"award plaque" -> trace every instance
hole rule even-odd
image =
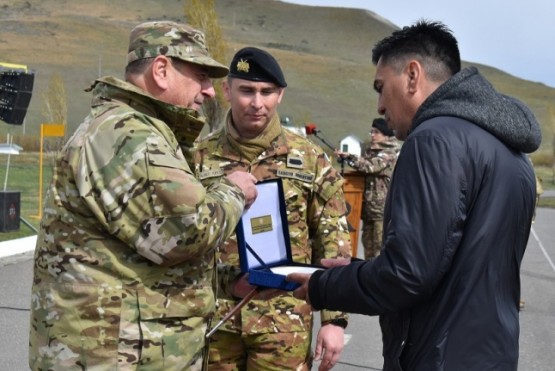
[[[257,183],[258,197],[249,209],[245,211],[236,229],[241,271],[249,274],[249,283],[256,286],[280,289],[290,291],[298,287],[297,283],[285,281],[287,274],[296,272],[305,273],[312,273],[316,270],[324,268],[311,265],[293,263],[292,258],[282,180],[278,178]]]

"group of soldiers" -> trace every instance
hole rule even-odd
[[[275,178],[282,178],[293,261],[315,265],[323,258],[349,257],[351,252],[342,178],[320,146],[282,127],[277,110],[287,84],[279,63],[268,52],[251,46],[237,51],[228,68],[209,57],[202,33],[186,25],[165,21],[140,24],[131,32],[125,81],[112,77],[99,78],[92,86],[93,101],[90,113],[60,152],[45,208],[35,255],[29,361],[32,369],[143,369],[223,369],[307,370],[311,368],[313,315],[310,305],[284,291],[267,300],[262,292],[205,342],[211,321],[219,320],[252,288],[240,268],[234,228],[241,214],[255,199],[255,182]],[[205,122],[199,112],[203,102],[215,96],[211,78],[227,77],[223,82],[224,94],[231,107],[221,129],[198,141],[199,134]],[[344,312],[322,311],[316,356],[341,352],[348,318]]]

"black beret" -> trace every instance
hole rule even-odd
[[[388,126],[386,122],[383,118],[377,118],[373,120],[372,127],[374,127],[380,131],[384,135],[389,137],[394,136],[394,132]]]
[[[280,67],[274,57],[265,51],[254,47],[247,47],[238,51],[233,58],[230,67],[229,77],[243,79],[252,81],[271,82],[281,87],[286,87],[287,85]]]

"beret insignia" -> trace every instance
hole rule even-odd
[[[250,66],[248,62],[242,59],[237,62],[237,71],[239,71],[243,72],[248,73],[249,71]]]

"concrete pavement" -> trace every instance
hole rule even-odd
[[[526,303],[520,315],[521,326],[519,370],[550,371],[555,369],[555,290],[555,234],[552,229],[555,224],[555,209],[538,208],[537,214],[521,269],[522,296]],[[33,238],[0,243],[0,330],[0,370],[20,371],[28,369],[27,360],[30,295],[32,275],[32,253],[34,246]],[[369,370],[381,370],[382,363],[381,350],[381,337],[377,318],[351,314],[350,324],[346,331],[346,346],[339,362],[333,370],[344,371]],[[362,247],[357,250],[362,253]]]

